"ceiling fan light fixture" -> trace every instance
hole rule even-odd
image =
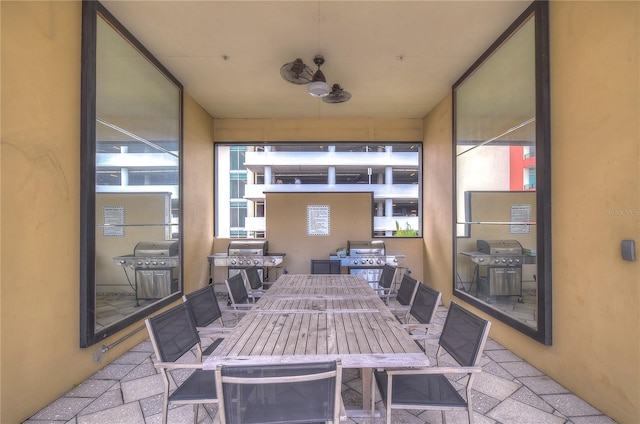
[[[311,96],[316,97],[326,97],[331,91],[331,87],[326,83],[326,79],[323,73],[320,68],[324,62],[324,58],[320,55],[316,55],[314,58],[314,62],[318,68],[318,69],[313,76],[312,81],[308,85],[308,91]]]
[[[328,95],[331,91],[331,87],[326,83],[326,79],[323,73],[319,69],[314,75],[312,81],[308,85],[308,91],[311,96],[316,97],[324,97]]]
[[[331,91],[330,86],[326,82],[320,81],[315,81],[308,84],[308,91],[311,96],[316,97],[325,97],[329,95]]]

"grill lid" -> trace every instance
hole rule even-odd
[[[268,249],[268,241],[264,240],[235,240],[229,242],[228,249],[228,255],[267,255]]]
[[[478,251],[485,254],[496,255],[522,255],[522,245],[516,240],[477,240],[477,247]]]
[[[157,257],[161,256],[165,257],[178,256],[179,248],[179,242],[175,241],[156,241],[154,242],[141,242],[137,243],[134,249],[134,256],[139,257]]]
[[[385,256],[385,246],[384,241],[378,240],[374,240],[370,241],[347,241],[347,255],[352,256],[361,256],[366,255]]]

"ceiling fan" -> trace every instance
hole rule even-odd
[[[333,84],[331,91],[327,96],[323,97],[323,101],[326,103],[340,103],[348,101],[351,97],[351,93],[344,91],[340,85],[336,83],[337,84]]]
[[[283,79],[291,83],[301,85],[308,84],[308,91],[311,96],[316,97],[322,97],[324,102],[329,103],[340,103],[348,101],[351,97],[350,93],[343,90],[339,84],[334,84],[330,86],[326,83],[326,78],[320,68],[324,64],[325,60],[322,55],[316,55],[313,60],[318,69],[315,72],[299,58],[285,64],[280,69],[280,73]]]

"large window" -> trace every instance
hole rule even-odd
[[[265,191],[300,191],[298,185],[304,185],[304,192],[356,192],[369,191],[373,192],[374,237],[408,237],[421,235],[421,143],[275,143],[270,145],[260,144],[216,144],[216,237],[229,238],[265,238],[266,221],[264,215]]]

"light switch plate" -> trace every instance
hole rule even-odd
[[[621,250],[622,258],[627,261],[635,261],[636,259],[635,246],[635,241],[633,240],[622,240],[621,245]]]

